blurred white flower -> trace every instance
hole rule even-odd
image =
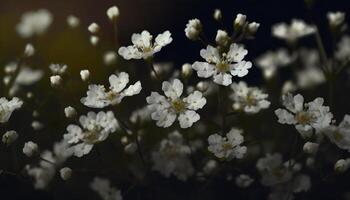
[[[222,13],[220,9],[215,9],[213,14],[213,18],[218,21],[222,19]]]
[[[293,19],[290,25],[289,25],[285,23],[281,23],[275,24],[272,28],[272,33],[275,37],[286,40],[289,42],[295,42],[300,38],[314,33],[316,30],[314,26],[306,24],[304,21],[297,19]]]
[[[21,37],[25,38],[29,38],[33,36],[37,36],[42,35],[44,34],[51,24],[53,20],[53,16],[52,15],[48,10],[44,9],[39,9],[41,10],[25,12],[21,17],[21,20],[19,24],[17,24],[16,28],[17,32]]]
[[[92,36],[90,36],[90,43],[94,46],[96,46],[97,45],[99,41],[99,37],[94,35]]]
[[[99,32],[100,28],[98,24],[94,22],[92,23],[88,26],[88,31],[93,34],[97,34]]]
[[[50,82],[52,87],[56,87],[60,85],[61,85],[62,81],[62,80],[61,76],[57,75],[52,76],[50,78]]]
[[[90,71],[88,70],[81,70],[80,73],[81,78],[83,81],[87,81],[89,79],[90,75]]]
[[[330,140],[332,143],[336,144],[339,148],[350,151],[350,115],[345,115],[343,120],[342,121],[338,126],[332,125],[325,129],[323,132]]]
[[[192,65],[193,69],[197,71],[197,75],[200,77],[205,78],[213,77],[215,83],[226,86],[230,85],[232,82],[232,76],[242,77],[248,74],[248,69],[252,68],[252,63],[243,60],[245,56],[248,52],[243,46],[233,43],[230,47],[229,51],[226,53],[222,53],[216,48],[212,46],[208,45],[206,50],[205,48],[200,51],[200,56],[206,60],[206,62],[196,62]]]
[[[12,130],[8,131],[2,136],[2,142],[7,145],[11,145],[16,139],[17,141],[18,135],[18,133],[16,131]]]
[[[113,6],[109,8],[106,13],[108,17],[111,21],[115,20],[119,17],[120,13],[118,8],[117,6]]]
[[[323,106],[324,99],[319,97],[314,100],[314,101],[304,104],[304,100],[303,96],[299,94],[294,96],[290,94],[287,94],[282,96],[283,104],[286,109],[280,109],[275,110],[275,114],[276,114],[278,118],[278,122],[282,124],[287,124],[294,125],[298,132],[304,137],[310,137],[313,133],[313,128],[318,133],[329,126],[332,120],[333,116],[328,106]]]
[[[186,37],[190,39],[191,40],[195,40],[199,39],[199,37],[202,31],[202,25],[200,21],[201,20],[195,19],[190,19],[186,25],[185,32]]]
[[[34,55],[35,53],[35,49],[33,45],[29,43],[27,44],[26,44],[24,52],[24,56],[26,57],[30,57]]]
[[[96,84],[89,85],[87,93],[87,97],[82,97],[81,101],[84,105],[93,108],[102,108],[111,105],[115,105],[120,103],[124,97],[133,96],[140,93],[141,89],[142,89],[140,81],[138,81],[134,84],[125,89],[125,88],[129,82],[129,76],[126,72],[122,72],[118,74],[114,74],[109,77],[109,81],[110,85],[108,92],[103,85],[94,85]]]
[[[269,51],[258,57],[255,62],[257,66],[261,68],[263,70],[263,74],[265,78],[265,79],[269,79],[273,77],[276,73],[279,67],[283,67],[291,63],[293,59],[286,49],[279,49],[276,51]]]
[[[25,86],[34,84],[42,78],[44,74],[42,70],[37,69],[33,69],[23,66],[25,67],[21,67],[20,71],[16,78],[15,83],[16,84],[21,85],[25,85]]]
[[[347,62],[350,60],[350,38],[347,34],[340,39],[340,40],[337,46],[337,48],[335,52],[335,56],[337,59],[346,63]]]
[[[86,117],[85,115],[80,116],[79,120],[81,127],[77,125],[71,124],[67,127],[67,132],[64,136],[64,140],[68,143],[72,145],[72,148],[75,156],[80,157],[89,153],[95,144],[104,141],[109,135],[111,133],[115,132],[119,126],[117,121],[114,116],[113,112],[110,111],[106,112],[100,111],[99,113],[89,112]]]
[[[72,169],[68,167],[63,167],[65,168],[60,169],[60,176],[64,181],[65,179],[65,181],[70,179],[72,175]]]
[[[326,79],[323,72],[320,68],[316,67],[306,67],[306,68],[296,73],[297,83],[298,87],[305,89],[311,88],[323,83],[327,80]]]
[[[246,188],[250,186],[254,181],[254,179],[253,179],[248,175],[244,174],[240,174],[240,175],[236,177],[235,182],[238,187],[242,188]]]
[[[247,113],[258,113],[261,109],[265,109],[269,107],[270,106],[270,102],[266,99],[268,98],[268,94],[264,93],[259,89],[255,87],[248,87],[246,83],[242,81],[238,82],[240,83],[235,83],[231,84],[231,89],[232,87],[233,92],[230,96],[230,97],[233,101],[233,108],[236,110],[241,110]]]
[[[152,152],[152,160],[154,164],[152,169],[161,173],[164,177],[168,178],[172,175],[176,176],[179,180],[186,181],[189,176],[193,175],[194,171],[190,158],[191,150],[189,146],[185,144],[184,140],[182,136],[179,132],[176,131],[169,134],[167,138],[162,140],[159,147],[157,151]]]
[[[170,31],[166,31],[156,37],[154,42],[152,41],[153,37],[148,31],[145,30],[141,32],[143,33],[134,33],[131,38],[133,45],[132,45],[125,47],[124,46],[119,48],[118,52],[123,58],[127,60],[134,59],[147,59],[151,57],[156,53],[160,51],[163,47],[171,43],[173,39],[172,39]]]
[[[19,98],[15,97],[10,100],[10,101],[5,98],[5,97],[1,97],[3,98],[0,98],[0,123],[6,123],[12,115],[13,111],[18,109],[21,108],[21,107],[23,103]]]
[[[152,113],[151,118],[156,121],[157,121],[156,125],[165,128],[171,126],[177,118],[180,124],[180,128],[188,128],[192,126],[194,122],[198,121],[200,118],[199,114],[196,113],[196,110],[201,109],[206,104],[206,100],[199,91],[195,91],[185,98],[181,98],[183,91],[183,85],[181,81],[175,78],[172,82],[164,81],[162,85],[162,89],[164,92],[165,96],[161,95],[157,92],[152,92],[151,95],[146,98],[147,103],[149,104],[148,107]]]
[[[108,51],[104,54],[103,59],[103,61],[105,65],[110,66],[116,63],[117,59],[117,54],[113,51]]]
[[[62,64],[51,64],[50,63],[49,68],[51,71],[53,75],[63,75],[66,71],[68,67],[68,66],[64,64],[60,65]]]
[[[150,111],[147,107],[147,106],[144,107],[140,109],[136,109],[138,110],[133,111],[129,119],[130,119],[131,122],[135,124],[138,123],[142,123],[151,119],[150,116],[151,115]]]
[[[116,189],[117,188],[112,187],[110,181],[106,179],[98,177],[95,177],[93,181],[90,184],[90,188],[94,191],[98,193],[102,199],[103,200],[121,200],[124,198],[122,198],[120,190]]]
[[[336,27],[342,25],[345,19],[345,13],[343,12],[338,11],[336,12],[328,12],[327,14],[327,18],[330,26],[332,27]]]
[[[334,166],[334,170],[339,173],[342,173],[348,170],[350,166],[350,160],[349,158],[347,159],[341,159],[336,162]]]
[[[311,154],[315,154],[318,150],[319,144],[311,142],[306,142],[303,147],[303,151],[306,153]]]
[[[23,148],[23,153],[28,157],[30,157],[38,153],[39,153],[39,148],[37,144],[31,141],[27,142],[26,142]]]
[[[234,128],[233,128],[225,135],[227,136],[222,136],[218,134],[214,134],[209,136],[208,139],[209,147],[208,145],[208,150],[220,159],[224,159],[229,161],[235,158],[239,159],[243,158],[247,151],[247,147],[246,146],[242,146],[240,145],[244,142],[244,138],[242,134],[243,132],[242,130]]]
[[[66,21],[69,27],[74,28],[78,27],[80,24],[80,19],[77,17],[73,15],[69,15],[69,17],[68,15]]]

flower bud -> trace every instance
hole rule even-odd
[[[195,40],[199,39],[199,36],[202,31],[202,25],[200,21],[201,20],[196,19],[192,19],[190,20],[189,20],[186,26],[185,31],[186,37],[190,39],[191,40]]]
[[[338,11],[336,12],[328,12],[327,15],[328,21],[330,26],[333,27],[338,27],[343,24],[343,23],[345,19],[345,13],[343,12]]]
[[[41,122],[37,121],[33,121],[31,125],[33,129],[37,131],[42,129],[44,126]]]
[[[217,33],[215,40],[218,45],[222,46],[226,46],[228,43],[230,39],[230,37],[229,37],[227,32],[222,30],[218,30]]]
[[[110,66],[116,63],[117,59],[117,55],[116,53],[112,51],[109,51],[105,53],[103,59],[105,65]]]
[[[350,159],[341,159],[337,161],[334,166],[334,170],[338,173],[342,173],[346,171],[347,171],[350,166]]]
[[[81,70],[80,73],[81,78],[83,81],[87,81],[89,79],[90,75],[90,74],[89,70]]]
[[[72,169],[68,167],[65,167],[61,169],[60,172],[60,176],[64,181],[65,179],[65,181],[70,179],[72,175]]]
[[[95,36],[91,36],[90,39],[90,43],[94,46],[96,46],[97,45],[99,41],[99,37]]]
[[[191,64],[187,63],[186,63],[182,65],[182,76],[186,78],[188,78],[192,73],[192,68]]]
[[[35,49],[33,45],[29,43],[29,45],[28,43],[25,47],[24,54],[25,57],[30,57],[34,55],[35,53]]]
[[[119,14],[119,10],[117,6],[113,6],[109,8],[106,13],[109,19],[112,21],[116,20],[118,18],[120,13]]]
[[[319,144],[310,142],[306,142],[303,147],[303,151],[306,153],[311,154],[315,154],[318,150]]]
[[[78,17],[77,19],[77,17],[73,15],[69,15],[66,20],[69,27],[74,28],[78,27],[80,25],[80,21]]]
[[[70,106],[69,106],[65,108],[64,111],[66,117],[69,118],[74,118],[77,114],[76,110],[74,110],[76,109]]]
[[[39,149],[37,144],[31,141],[27,142],[26,142],[23,148],[23,152],[26,156],[30,157],[38,153],[39,153]]]
[[[2,142],[7,145],[9,145],[13,143],[18,137],[18,135],[16,131],[10,130],[12,131],[7,131],[2,137]]]
[[[246,22],[246,15],[241,14],[237,14],[237,15],[234,22],[234,27],[236,28],[240,28],[244,26]]]
[[[88,31],[93,34],[97,34],[99,32],[100,28],[98,24],[97,23],[93,23],[88,26]]]
[[[56,87],[60,85],[61,85],[62,81],[62,80],[61,76],[57,75],[52,76],[50,78],[51,86]]]
[[[199,91],[203,92],[207,91],[209,87],[209,83],[208,82],[204,82],[202,81],[197,83],[196,87]]]
[[[213,14],[213,18],[218,21],[220,21],[222,18],[222,13],[220,9],[215,9]]]
[[[257,31],[260,25],[261,24],[254,22],[252,22],[248,24],[248,31],[249,35],[254,35]]]

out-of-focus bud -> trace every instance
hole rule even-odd
[[[310,142],[306,142],[303,147],[303,151],[306,153],[311,154],[315,154],[318,150],[319,144]]]
[[[100,28],[98,24],[94,22],[95,23],[91,23],[88,27],[88,31],[93,34],[97,34],[99,32]]]
[[[68,167],[65,167],[61,169],[60,172],[60,177],[64,180],[66,181],[70,179],[72,175],[72,169]]]
[[[213,14],[213,18],[218,21],[220,21],[222,18],[222,13],[220,9],[215,9]]]
[[[337,28],[341,26],[344,22],[345,18],[345,13],[343,12],[338,11],[336,12],[328,12],[327,15],[328,21],[331,28]]]
[[[87,81],[89,79],[90,75],[90,74],[89,70],[81,70],[80,73],[81,78],[83,81]]]
[[[33,45],[29,43],[29,45],[28,43],[25,47],[24,54],[25,57],[30,57],[34,55],[35,53],[35,49]]]
[[[234,27],[235,29],[239,29],[243,27],[245,25],[246,21],[246,15],[241,14],[237,14],[237,15],[234,22]]]
[[[76,110],[74,110],[76,109],[70,106],[69,106],[65,108],[64,111],[66,117],[69,118],[74,118],[77,114]]]
[[[335,172],[340,173],[342,173],[348,170],[350,166],[350,159],[341,159],[339,160],[335,163],[334,168]]]
[[[182,76],[185,78],[187,78],[191,76],[192,72],[192,68],[191,64],[187,63],[186,63],[182,65]]]
[[[16,131],[12,130],[8,131],[2,136],[2,142],[7,145],[9,145],[13,143],[18,137],[18,135]]]
[[[61,76],[57,75],[52,76],[50,78],[51,86],[54,87],[60,86],[62,82],[62,80]]]
[[[69,27],[74,28],[78,27],[80,25],[80,21],[78,17],[77,19],[77,17],[73,15],[69,15],[66,20]]]
[[[260,25],[261,24],[254,22],[252,22],[248,24],[248,34],[252,36],[255,35],[255,34],[257,31]]]
[[[33,121],[31,125],[33,129],[37,131],[42,129],[44,126],[41,122],[37,121]]]
[[[186,37],[190,39],[191,40],[198,40],[200,35],[202,31],[202,25],[200,21],[201,20],[196,19],[193,19],[189,20],[186,26],[185,31]]]
[[[201,81],[197,83],[196,87],[199,91],[203,92],[207,91],[209,87],[209,83],[207,82]]]
[[[26,96],[28,99],[32,99],[34,95],[32,92],[27,92]]]
[[[282,89],[282,94],[286,94],[294,91],[297,89],[295,84],[291,81],[287,81],[283,84]]]
[[[23,153],[28,157],[30,157],[34,155],[39,153],[39,148],[37,144],[31,141],[27,142],[26,142],[23,148]]]
[[[117,6],[113,6],[109,8],[106,13],[108,17],[111,21],[113,21],[117,20],[120,14],[119,10]]]
[[[128,137],[124,136],[121,138],[121,142],[124,146],[125,145],[129,143]]]
[[[137,148],[137,147],[136,143],[133,142],[128,144],[124,147],[124,151],[129,154],[132,154],[136,152]]]
[[[218,45],[222,46],[226,46],[228,43],[230,39],[230,37],[229,37],[227,32],[223,30],[218,30],[216,36],[215,40]]]
[[[97,45],[99,41],[99,37],[95,36],[91,36],[90,39],[90,43],[94,46],[96,46]]]
[[[116,53],[112,51],[109,51],[105,53],[103,57],[103,61],[105,65],[110,66],[116,63],[117,59],[117,55]]]

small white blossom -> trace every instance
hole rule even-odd
[[[243,46],[233,43],[230,47],[229,51],[226,53],[220,53],[220,51],[212,46],[208,45],[206,49],[202,49],[200,52],[201,57],[207,61],[205,62],[196,62],[192,65],[193,69],[197,71],[197,75],[200,77],[205,78],[213,77],[215,83],[226,86],[230,85],[232,82],[232,76],[242,77],[248,74],[248,69],[252,68],[252,63],[243,60],[245,56],[248,52]]]
[[[214,134],[209,136],[208,139],[209,147],[208,145],[208,150],[213,153],[217,157],[221,159],[231,160],[235,158],[239,159],[243,158],[247,151],[247,147],[246,146],[242,146],[240,145],[244,142],[244,138],[242,134],[243,131],[238,129],[232,128],[231,131],[226,134],[226,136],[222,136],[218,134]]]
[[[293,42],[297,41],[297,39],[314,33],[316,29],[315,28],[314,26],[306,24],[303,20],[293,19],[290,25],[289,25],[285,23],[281,23],[275,24],[272,28],[272,33],[275,37],[286,40],[289,42]]]
[[[69,106],[65,108],[64,111],[66,117],[68,118],[72,118],[76,116],[77,115],[77,111],[75,110],[76,109],[70,106]]]
[[[314,101],[304,104],[304,100],[303,96],[299,94],[293,97],[290,93],[282,96],[283,104],[286,109],[277,109],[275,112],[278,118],[278,122],[282,124],[288,124],[292,125],[293,124],[300,134],[304,137],[311,137],[314,128],[317,134],[318,133],[329,126],[333,118],[333,114],[328,110],[330,110],[328,106],[323,106],[324,100],[323,98],[316,98]]]
[[[342,173],[348,170],[350,166],[350,159],[341,159],[337,161],[334,166],[334,170],[339,173]]]
[[[308,67],[304,69],[298,72],[297,72],[296,76],[297,80],[297,85],[301,88],[306,89],[314,87],[325,82],[326,80],[324,73],[319,67]]]
[[[90,43],[94,46],[96,46],[97,45],[99,41],[99,37],[97,36],[93,36],[95,35],[91,36],[90,37]]]
[[[199,114],[196,113],[196,111],[202,108],[206,104],[206,100],[199,91],[195,91],[186,97],[185,98],[181,98],[183,91],[183,85],[181,81],[175,78],[172,82],[164,81],[162,85],[162,89],[164,92],[165,96],[161,95],[157,92],[152,92],[151,95],[146,98],[147,103],[149,104],[148,107],[152,113],[151,118],[156,121],[157,121],[156,125],[165,128],[171,126],[177,118],[180,124],[180,128],[188,128],[192,126],[194,122],[198,121],[200,118]]]
[[[96,84],[89,85],[87,93],[87,97],[82,97],[81,101],[84,105],[93,108],[102,108],[111,105],[115,105],[120,103],[124,97],[133,96],[140,93],[141,89],[142,89],[140,81],[138,81],[134,84],[125,89],[125,88],[129,82],[129,76],[126,72],[122,72],[118,74],[114,74],[109,77],[109,82],[110,84],[109,91],[106,91],[106,88],[102,85],[94,85]]]
[[[137,150],[137,144],[133,142],[128,144],[124,147],[124,151],[129,154],[134,154]]]
[[[115,20],[119,17],[120,13],[118,8],[117,6],[113,6],[109,8],[106,13],[108,17],[111,21]]]
[[[186,25],[185,32],[186,37],[190,39],[191,40],[195,40],[199,39],[199,37],[202,31],[202,25],[199,19],[190,19]]]
[[[15,83],[15,84],[19,85],[23,85],[26,86],[31,85],[35,83],[40,80],[43,76],[44,74],[42,70],[36,69],[32,69],[28,67],[21,67],[21,69],[19,73],[16,78]]]
[[[0,98],[0,123],[5,123],[8,121],[12,114],[14,110],[20,109],[23,103],[19,98],[16,97],[12,98],[9,102],[5,97],[1,97],[3,98]]]
[[[325,135],[329,138],[332,143],[336,144],[339,148],[350,151],[350,115],[345,115],[343,120],[342,121],[338,126],[332,125],[327,128],[323,131]]]
[[[17,141],[18,135],[19,134],[15,131],[12,130],[8,131],[2,136],[2,142],[7,145],[8,145],[12,144],[16,139]]]
[[[51,64],[50,63],[49,68],[53,75],[63,75],[66,71],[68,67],[68,66],[64,64],[60,65],[62,64]]]
[[[48,10],[44,9],[39,9],[41,10],[26,12],[21,16],[21,20],[19,24],[16,27],[17,32],[21,37],[25,38],[29,38],[33,36],[43,35],[51,24],[53,20],[53,16],[52,15]]]
[[[343,12],[338,11],[336,12],[328,12],[327,15],[328,21],[330,26],[332,27],[336,27],[342,25],[345,19],[345,13]]]
[[[30,157],[38,153],[39,153],[39,148],[37,144],[31,141],[27,142],[26,142],[23,148],[23,152],[26,156]]]
[[[218,21],[222,19],[222,13],[220,9],[215,9],[213,14],[213,18]]]
[[[80,157],[89,153],[95,144],[106,140],[110,133],[115,132],[118,127],[118,123],[114,116],[113,112],[110,111],[106,112],[100,111],[99,113],[90,112],[85,116],[80,116],[79,120],[81,127],[77,125],[71,124],[67,127],[67,132],[64,136],[64,140],[68,143],[74,145],[72,146],[75,156]]]
[[[171,43],[173,39],[172,39],[170,31],[166,31],[156,37],[154,43],[153,40],[153,36],[147,31],[145,30],[140,33],[137,33],[133,34],[131,38],[133,45],[132,45],[125,47],[124,46],[119,48],[118,52],[123,58],[127,60],[134,59],[147,59],[151,57],[156,53],[160,51],[163,47]]]
[[[104,54],[103,59],[103,61],[105,65],[110,66],[116,63],[117,59],[117,54],[113,51],[108,51]]]
[[[99,32],[100,28],[98,24],[94,22],[92,23],[88,26],[88,31],[93,34],[97,34]]]
[[[44,126],[45,125],[40,122],[35,120],[35,122],[34,120],[31,124],[32,128],[36,131],[43,129]]]
[[[94,191],[98,193],[102,199],[103,200],[122,200],[121,191],[111,186],[111,184],[109,180],[103,178],[97,177],[95,177],[93,181],[90,184],[90,188]]]
[[[303,147],[303,151],[306,153],[311,154],[315,154],[318,150],[319,144],[311,142],[306,142]]]
[[[81,78],[83,81],[87,81],[89,79],[90,75],[90,71],[88,70],[81,70],[80,73]]]
[[[80,24],[80,19],[77,17],[73,15],[69,15],[69,17],[68,15],[66,21],[69,27],[74,28],[78,27]]]
[[[279,67],[283,67],[291,63],[292,62],[292,58],[289,54],[286,49],[279,49],[276,51],[269,51],[258,57],[255,62],[257,66],[261,68],[263,70],[263,74],[266,79],[269,79],[273,77],[276,73]]]
[[[34,55],[35,53],[35,49],[33,45],[29,43],[25,46],[24,55],[26,57],[30,57]]]
[[[65,181],[70,179],[72,175],[72,169],[68,167],[63,167],[65,168],[60,169],[60,176],[64,181],[65,179]]]
[[[50,78],[50,82],[53,87],[57,87],[57,86],[61,85],[62,81],[62,80],[61,76],[57,75],[52,76]]]
[[[11,62],[9,63],[5,66],[4,71],[6,74],[12,74],[17,71],[18,66],[16,62]]]
[[[344,62],[348,62],[350,59],[350,38],[347,34],[340,39],[340,40],[337,46],[337,48],[335,52],[335,57],[339,60]]]
[[[233,108],[236,110],[241,110],[247,113],[256,113],[260,111],[262,109],[266,109],[270,106],[270,102],[266,100],[268,98],[268,94],[263,93],[262,91],[255,87],[248,87],[246,83],[242,81],[237,84],[238,83],[233,83],[231,86],[233,92],[230,96],[230,97],[233,101]]]
[[[240,174],[240,175],[236,177],[235,182],[238,187],[242,188],[246,188],[250,186],[254,181],[254,179],[253,179],[248,175],[244,174]]]

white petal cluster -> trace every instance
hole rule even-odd
[[[306,24],[304,21],[297,19],[293,19],[290,25],[289,25],[285,23],[281,23],[275,24],[272,28],[272,35],[278,38],[283,39],[289,42],[295,42],[300,38],[314,33],[316,29],[311,25]]]
[[[345,115],[343,120],[342,121],[338,126],[332,125],[327,128],[323,131],[325,135],[329,138],[331,142],[335,144],[341,149],[348,150],[350,153],[350,115]]]
[[[205,78],[213,77],[214,82],[220,85],[229,86],[232,82],[232,76],[242,77],[248,74],[248,69],[252,68],[252,63],[248,61],[243,60],[245,56],[248,52],[243,46],[233,43],[230,47],[229,51],[226,53],[222,53],[216,48],[212,46],[208,45],[206,49],[202,49],[200,52],[201,57],[207,61],[205,62],[195,62],[192,66],[193,69],[197,71],[197,75],[200,77]]]
[[[342,61],[347,62],[350,60],[350,37],[347,35],[341,38],[337,46],[336,53],[335,51],[335,56],[338,60]]]
[[[51,64],[50,63],[49,68],[53,75],[63,75],[66,71],[68,67],[67,65],[63,64],[53,64],[55,63]]]
[[[233,92],[230,96],[231,100],[233,100],[233,108],[236,110],[241,110],[247,113],[251,113],[252,114],[257,113],[262,109],[266,109],[270,106],[270,102],[266,99],[268,98],[268,94],[264,93],[259,89],[255,87],[248,87],[246,83],[242,81],[240,82],[231,84],[231,89],[232,87]]]
[[[111,184],[109,180],[103,178],[97,177],[95,177],[93,181],[90,184],[90,188],[99,194],[102,199],[103,200],[122,200],[121,191],[111,186]]]
[[[247,147],[246,146],[242,146],[240,145],[244,142],[244,138],[242,134],[243,132],[242,130],[234,128],[233,128],[225,135],[227,136],[222,136],[218,134],[214,134],[209,136],[208,139],[209,147],[208,145],[208,150],[220,159],[231,160],[235,158],[239,159],[243,158],[247,151]]]
[[[185,32],[186,37],[190,39],[191,40],[195,40],[199,39],[199,35],[201,34],[202,30],[202,25],[199,19],[190,19],[186,25]]]
[[[78,27],[80,24],[80,19],[77,17],[73,15],[69,15],[68,17],[67,15],[66,21],[69,27],[74,28]]]
[[[8,145],[12,144],[16,139],[17,141],[18,135],[19,134],[15,131],[12,130],[8,131],[2,136],[2,142],[7,145]]]
[[[275,110],[275,114],[276,114],[278,118],[278,122],[282,124],[287,124],[294,125],[298,132],[304,137],[311,137],[315,129],[316,133],[318,133],[328,127],[329,127],[333,117],[333,115],[330,111],[329,107],[323,105],[324,99],[319,97],[313,101],[308,103],[304,103],[304,99],[302,95],[299,94],[294,96],[290,94],[287,94],[282,96],[283,104],[286,109],[279,109]]]
[[[112,111],[105,112],[101,111],[98,113],[90,112],[85,116],[80,116],[79,120],[81,127],[77,125],[71,124],[67,126],[67,132],[64,136],[64,140],[68,143],[72,145],[72,148],[75,156],[80,157],[89,153],[95,144],[106,140],[110,133],[115,132],[119,126],[117,121]]]
[[[181,98],[183,91],[183,85],[181,81],[175,78],[172,82],[164,81],[162,85],[162,89],[164,92],[165,96],[161,95],[157,92],[152,92],[151,95],[146,98],[148,105],[149,110],[152,112],[151,117],[153,120],[157,121],[156,125],[164,128],[168,127],[172,125],[177,118],[181,128],[188,128],[192,126],[194,122],[198,121],[200,118],[199,114],[196,113],[197,110],[202,108],[206,104],[206,100],[203,96],[201,92],[195,91],[186,97],[185,98]]]
[[[25,12],[21,17],[21,21],[20,22],[16,27],[17,32],[21,37],[25,38],[29,38],[33,36],[36,36],[44,34],[51,24],[53,20],[53,16],[52,15],[48,10],[44,9],[39,9],[41,10]]]
[[[111,21],[115,20],[119,17],[120,13],[118,8],[117,6],[113,6],[109,8],[108,9],[106,12],[106,13],[108,17]]]
[[[88,86],[87,97],[82,97],[81,101],[84,105],[93,108],[103,108],[110,105],[115,105],[120,103],[124,97],[133,96],[140,93],[141,89],[142,89],[140,81],[137,81],[135,84],[131,85],[127,88],[125,88],[129,82],[129,75],[124,72],[120,72],[122,73],[110,75],[109,80],[110,86],[108,92],[103,85],[99,85],[93,84]]]
[[[30,57],[34,55],[35,53],[35,49],[33,45],[29,43],[27,44],[26,44],[24,52],[24,56],[26,57]]]
[[[342,173],[346,171],[350,168],[350,160],[349,158],[347,159],[341,159],[336,162],[334,166],[334,170],[338,173]]]
[[[240,174],[240,175],[236,177],[235,182],[238,187],[242,188],[246,188],[250,186],[254,181],[254,179],[253,179],[248,175],[244,174]]]
[[[168,178],[172,175],[176,176],[180,180],[185,181],[190,176],[194,173],[194,169],[192,165],[190,157],[191,151],[190,146],[186,145],[182,136],[179,132],[175,131],[175,132],[169,134],[167,138],[162,140],[158,150],[152,153],[152,160],[154,164],[152,168],[154,170],[160,172],[163,176]]]
[[[345,19],[345,13],[343,12],[338,11],[336,12],[328,12],[327,14],[327,18],[330,26],[335,27],[342,25]]]
[[[160,51],[163,47],[171,43],[173,39],[172,39],[170,31],[166,31],[156,37],[154,43],[153,40],[153,36],[147,31],[145,30],[140,33],[134,33],[131,38],[133,45],[132,45],[125,47],[124,46],[119,48],[118,52],[123,58],[127,60],[134,59],[147,59],[151,57],[156,53]]]
[[[1,97],[3,98],[0,98],[0,123],[6,123],[12,115],[13,111],[18,109],[21,108],[21,107],[23,103],[19,98],[15,97],[10,100],[10,101],[5,98],[5,97]]]
[[[23,153],[28,157],[30,157],[34,155],[39,152],[39,148],[37,144],[31,141],[27,142],[26,142],[23,148]]]

